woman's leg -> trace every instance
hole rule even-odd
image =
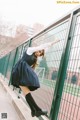
[[[23,93],[28,104],[31,110],[31,113],[35,113],[35,110],[31,102],[29,97],[30,95],[30,91],[28,87],[24,86],[20,86],[21,89]]]
[[[42,111],[40,107],[37,105],[32,96],[28,87],[24,86],[20,86],[21,89],[25,96],[25,98],[29,106],[30,106],[32,117],[37,116],[37,117],[41,115],[46,115],[47,113],[47,111]]]
[[[30,91],[28,87],[24,86],[20,86],[20,87],[22,91],[25,96],[29,93],[30,93]]]

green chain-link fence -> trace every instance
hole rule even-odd
[[[60,41],[51,47],[45,54],[45,55],[44,59],[38,59],[38,65],[35,70],[39,78],[41,84],[41,88],[34,92],[33,93],[34,96],[38,104],[43,108],[48,110],[48,113],[50,117],[49,119],[52,120],[80,120],[80,8],[77,8],[70,13],[66,15],[62,18],[44,30],[43,31],[32,38],[18,47],[7,55],[4,58],[0,59],[0,72],[6,77],[10,80],[11,76],[11,71],[14,64],[22,57],[23,53],[27,48],[29,46],[35,46],[52,41],[54,41],[54,38],[59,39]],[[10,82],[9,80],[9,84],[10,86]]]

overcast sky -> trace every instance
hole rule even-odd
[[[57,19],[64,15],[66,14],[64,13],[66,13],[78,6],[80,5],[78,4],[57,4],[56,1],[58,0],[0,0],[0,18],[4,19],[6,22],[6,20],[12,22],[17,23],[15,24],[20,24],[31,25],[35,23],[36,22],[43,24],[46,26],[50,25],[52,23]]]

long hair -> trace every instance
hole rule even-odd
[[[33,69],[36,69],[34,68],[38,65],[37,62],[37,58],[39,57],[36,57],[36,61],[35,62],[32,66]],[[43,59],[44,55],[45,52],[43,48],[42,53],[40,56],[42,56]],[[35,53],[36,52],[32,53],[35,54]]]
[[[42,53],[40,56],[44,57],[45,52],[43,48]]]

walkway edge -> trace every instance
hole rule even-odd
[[[18,114],[21,120],[38,120],[38,118],[34,117],[33,119],[30,115],[30,110],[27,106],[26,104],[25,106],[25,104],[22,100],[18,98],[16,94],[14,92],[3,79],[2,75],[0,75],[0,83],[6,92],[7,94],[10,98],[16,111]]]

